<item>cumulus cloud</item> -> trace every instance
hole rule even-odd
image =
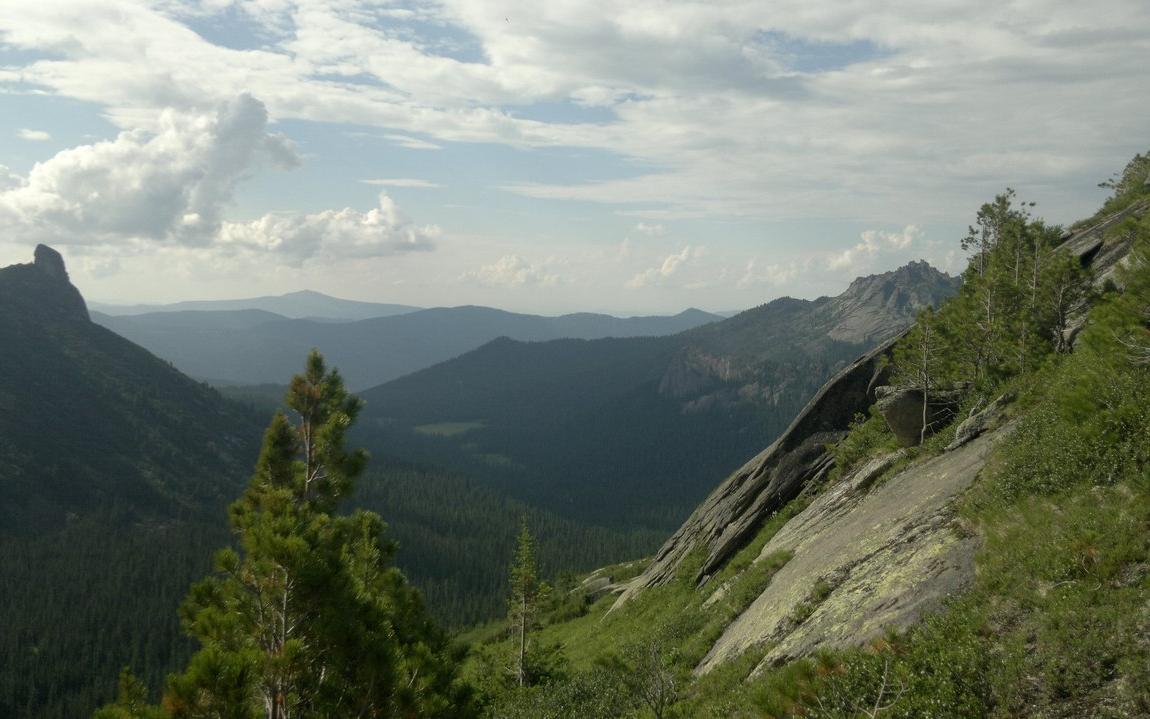
[[[665,285],[678,275],[689,262],[703,254],[703,249],[686,246],[680,252],[669,255],[657,266],[648,269],[635,275],[627,281],[625,286],[632,289]]]
[[[474,282],[487,287],[515,288],[529,286],[552,287],[560,284],[560,276],[550,273],[543,267],[531,263],[518,255],[511,254],[503,256],[495,262],[481,267],[477,270],[464,273],[460,279],[466,282]]]
[[[190,115],[169,110],[160,115],[157,131],[134,130],[121,132],[115,139],[68,149],[35,166],[19,186],[0,193],[0,215],[22,239],[67,244],[101,244],[140,240],[200,246],[210,244],[220,231],[223,211],[230,204],[236,184],[263,162],[289,167],[298,162],[288,139],[266,132],[267,112],[261,102],[243,94],[211,114]]]
[[[698,217],[789,221],[801,216],[884,224],[910,206],[925,222],[959,224],[969,209],[1005,185],[1039,187],[1057,222],[1093,211],[1092,185],[1128,160],[1150,110],[1150,76],[1144,69],[1150,46],[1150,4],[1137,0],[930,3],[908,0],[845,4],[804,0],[720,3],[589,0],[577,3],[525,3],[508,0],[413,0],[402,5],[358,0],[315,2],[196,0],[70,0],[66,12],[54,1],[10,3],[0,18],[0,40],[21,58],[0,71],[0,84],[10,91],[46,92],[97,103],[122,127],[154,129],[163,106],[197,114],[247,89],[266,101],[274,117],[374,127],[401,147],[432,150],[442,142],[496,143],[518,147],[596,148],[628,170],[538,183],[503,181],[508,190],[529,196],[608,203],[645,220]],[[258,40],[245,49],[217,45],[188,26],[188,16],[217,21],[231,19],[245,12]],[[554,107],[596,108],[594,122],[572,122]],[[843,266],[874,255],[865,242],[834,261]]]
[[[11,172],[7,166],[0,164],[0,192],[21,186],[24,182],[23,177]]]
[[[181,246],[215,251],[271,253],[292,264],[314,257],[366,257],[430,249],[441,231],[434,225],[418,226],[405,219],[392,199],[381,193],[378,207],[364,212],[349,208],[306,214],[269,214],[248,222],[225,221],[237,184],[263,166],[292,167],[299,163],[292,144],[285,136],[268,132],[268,114],[262,102],[248,95],[241,95],[212,113],[191,114],[168,110],[161,114],[155,131],[135,130],[121,132],[115,139],[65,150],[35,166],[25,179],[0,170],[0,218],[6,222],[14,239],[66,245]],[[426,187],[435,186],[418,180],[376,180],[369,184]]]
[[[405,252],[431,250],[442,231],[435,225],[415,225],[403,217],[395,203],[385,194],[380,194],[378,207],[364,213],[348,208],[301,215],[266,215],[256,220],[244,223],[224,222],[219,237],[220,247],[273,253],[292,263],[315,257],[340,258],[375,257]]]
[[[17,131],[16,136],[20,139],[28,141],[35,141],[39,142],[51,140],[51,134],[45,131],[25,128],[22,128]]]
[[[884,250],[906,250],[922,239],[923,233],[917,225],[908,225],[900,231],[894,232],[867,230],[860,234],[860,242],[848,249],[830,256],[827,261],[827,266],[833,270],[847,269],[852,268],[874,257]]]

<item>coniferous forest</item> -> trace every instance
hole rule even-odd
[[[954,3],[787,1],[236,0],[0,0],[0,719],[1141,719],[1150,716],[1150,92],[1150,2],[1131,0]]]

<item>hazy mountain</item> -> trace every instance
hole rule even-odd
[[[92,303],[92,308],[106,315],[135,315],[159,312],[261,310],[290,318],[309,318],[348,321],[405,314],[422,308],[407,305],[367,302],[342,299],[309,290],[303,290],[282,295],[230,300],[200,300],[154,305],[124,305]]]
[[[339,367],[352,390],[370,387],[462,354],[503,335],[528,342],[565,338],[589,338],[667,335],[715,321],[718,317],[692,308],[674,316],[618,318],[606,315],[582,313],[553,317],[519,314],[484,307],[466,306],[423,310],[402,315],[339,323],[287,318],[259,310],[187,311],[118,316],[95,313],[94,320],[143,346],[190,375],[217,383],[254,384],[282,382],[298,369],[299,358],[313,347],[320,349],[334,366]]]
[[[680,521],[718,477],[738,465],[778,435],[828,377],[871,347],[901,331],[925,305],[938,303],[955,292],[959,282],[921,262],[893,271],[856,280],[842,295],[809,300],[782,298],[727,319],[667,337],[528,343],[502,338],[465,355],[361,393],[367,401],[369,441],[413,459],[446,464],[538,504],[593,522],[668,528]]]

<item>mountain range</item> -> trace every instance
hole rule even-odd
[[[840,296],[806,300],[782,298],[729,318],[666,337],[586,340],[567,339],[537,344],[501,338],[465,355],[360,393],[367,403],[361,436],[370,447],[411,461],[432,462],[483,480],[533,504],[594,524],[667,529],[679,523],[718,478],[775,439],[826,379],[862,353],[906,328],[922,308],[936,305],[957,291],[958,281],[918,261],[894,271],[858,279]]]
[[[225,300],[195,300],[164,304],[146,304],[124,305],[105,303],[90,303],[93,309],[110,316],[135,315],[158,312],[202,311],[221,312],[236,310],[260,310],[289,318],[303,319],[312,318],[334,321],[348,321],[406,314],[423,308],[406,305],[357,301],[338,298],[310,290],[302,290],[281,295]]]
[[[672,316],[618,318],[606,315],[582,313],[551,317],[515,313],[479,306],[425,309],[401,314],[335,322],[328,319],[293,319],[253,306],[240,309],[179,309],[133,315],[92,314],[95,321],[172,362],[180,371],[215,384],[258,384],[282,382],[294,372],[299,359],[313,347],[321,350],[333,365],[339,367],[350,388],[357,390],[367,388],[461,355],[501,336],[526,341],[543,341],[561,338],[592,338],[667,335],[722,319],[693,308]]]

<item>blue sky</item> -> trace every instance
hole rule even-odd
[[[1145,118],[1150,115],[1150,9],[1141,0],[1102,0],[1089,6],[1050,0],[846,3],[787,0],[764,2],[561,1],[533,4],[496,0],[46,0],[6,7],[0,20],[0,265],[27,260],[35,242],[50,242],[65,254],[75,282],[91,299],[126,302],[245,296],[309,288],[354,298],[428,305],[485,304],[545,314],[588,309],[622,314],[750,307],[781,295],[809,297],[840,292],[852,278],[922,258],[953,272],[963,265],[957,242],[980,204],[1010,185],[1052,222],[1070,222],[1093,211],[1104,195],[1095,186],[1150,144]]]

